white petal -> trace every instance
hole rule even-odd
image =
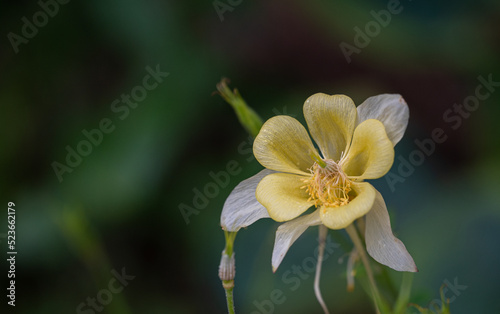
[[[365,239],[368,253],[378,262],[399,271],[417,272],[418,270],[411,256],[406,249],[403,243],[393,235],[391,228],[389,216],[385,203],[380,193],[377,190],[375,201],[373,207],[366,216],[366,222]]]
[[[274,273],[282,261],[289,248],[308,227],[322,224],[319,215],[319,210],[316,211],[308,215],[302,216],[288,222],[281,224],[278,228],[276,234],[275,243],[272,256],[272,263],[273,271]]]
[[[370,97],[357,107],[358,115],[358,124],[359,124],[368,119],[376,119],[380,121],[384,124],[387,134],[394,146],[400,141],[406,129],[409,118],[409,109],[404,99],[398,94],[383,94],[371,97]]]
[[[235,187],[226,200],[224,204],[221,216],[221,225],[224,230],[233,232],[237,231],[241,228],[249,226],[259,219],[264,218],[269,218],[269,215],[265,207],[262,206],[257,200],[255,194],[257,186],[261,179],[270,174],[275,173],[275,171],[264,169],[257,174],[241,182]]]

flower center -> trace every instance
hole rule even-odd
[[[351,181],[343,171],[340,164],[330,159],[321,159],[323,167],[317,162],[309,169],[311,172],[311,177],[301,180],[307,184],[300,188],[305,190],[310,196],[308,201],[314,201],[314,206],[339,207],[348,204],[350,200],[348,195],[351,190]]]

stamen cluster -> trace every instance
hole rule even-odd
[[[302,180],[306,185],[302,186],[301,189],[305,189],[310,196],[308,201],[313,201],[315,207],[321,206],[332,207],[339,207],[348,204],[350,200],[348,195],[351,190],[351,182],[341,168],[340,162],[338,163],[330,159],[322,159],[324,167],[319,164],[316,161],[313,166],[309,169],[311,173],[311,177]]]

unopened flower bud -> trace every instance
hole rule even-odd
[[[234,280],[235,276],[235,255],[234,251],[231,257],[227,255],[225,249],[222,253],[221,261],[219,267],[219,278],[223,281],[225,281]]]
[[[235,111],[240,122],[247,131],[251,136],[256,137],[260,130],[263,124],[263,122],[259,115],[250,107],[246,103],[244,99],[241,96],[237,89],[232,90],[226,85],[230,82],[227,78],[223,78],[217,85],[218,92],[223,98],[227,102],[232,106]]]

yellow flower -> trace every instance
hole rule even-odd
[[[363,180],[380,178],[388,172],[394,161],[394,146],[401,138],[406,128],[409,115],[408,107],[400,95],[385,94],[369,98],[357,108],[352,100],[344,95],[327,95],[318,93],[308,98],[304,105],[304,114],[309,130],[320,151],[316,149],[306,130],[296,119],[286,116],[277,116],[270,119],[264,124],[255,140],[253,149],[256,159],[267,169],[237,186],[226,202],[221,219],[222,227],[238,228],[249,225],[259,218],[267,217],[259,203],[266,209],[269,217],[279,222],[290,221],[278,227],[273,255],[273,269],[277,268],[290,246],[308,227],[322,224],[332,229],[342,229],[348,227],[353,221],[366,215],[366,229],[365,236],[368,253],[376,260],[397,270],[416,271],[415,263],[400,240],[393,236],[385,203],[379,192],[369,183]],[[317,208],[312,214],[299,216],[311,207]],[[255,195],[243,195],[255,191]]]
[[[357,111],[353,102],[349,97],[341,95],[328,96],[323,94],[315,94],[306,101],[304,107],[304,114],[312,135],[322,152],[322,156],[318,153],[310,139],[305,128],[295,119],[287,116],[279,116],[269,119],[263,126],[254,143],[254,155],[261,164],[268,169],[278,171],[263,178],[257,187],[256,198],[268,211],[271,218],[277,221],[287,221],[297,217],[313,205],[318,209],[322,223],[332,229],[341,229],[347,227],[356,219],[366,214],[371,208],[375,199],[375,190],[371,184],[362,181],[366,179],[376,179],[388,172],[392,165],[394,158],[393,145],[386,133],[384,125],[379,120],[369,119],[357,125]]]

